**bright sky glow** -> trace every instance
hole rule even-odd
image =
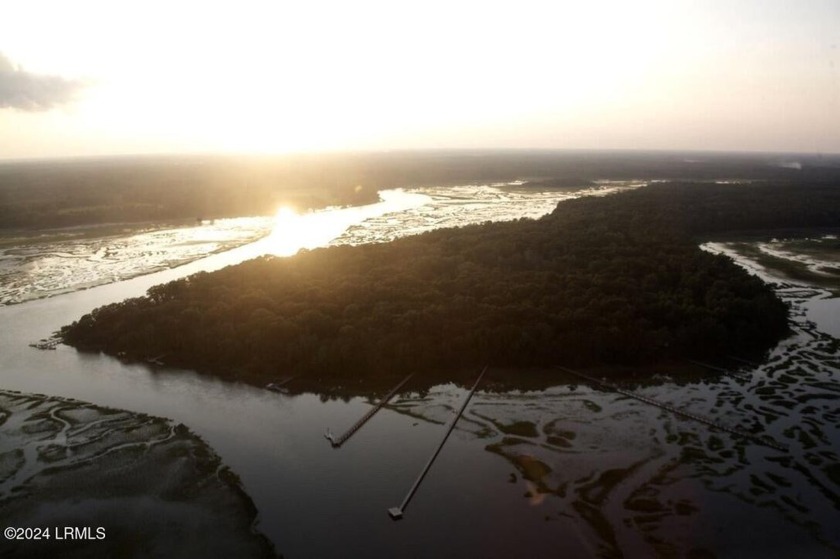
[[[266,152],[419,148],[597,148],[750,150],[840,152],[840,3],[835,0],[789,0],[588,2],[432,0],[412,3],[372,0],[345,2],[236,0],[213,2],[152,0],[133,2],[28,0],[0,5],[0,51],[18,73],[0,70],[0,158],[133,153],[208,152]],[[23,73],[64,78],[75,100],[24,109],[4,100],[10,79],[22,82]]]

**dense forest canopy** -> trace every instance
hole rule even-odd
[[[140,359],[163,355],[167,363],[259,383],[288,374],[348,377],[386,375],[405,370],[432,371],[490,364],[509,367],[565,365],[646,365],[673,358],[739,355],[768,350],[787,332],[787,309],[770,288],[726,258],[699,250],[696,238],[727,231],[773,227],[837,226],[840,222],[840,189],[823,185],[733,185],[667,183],[602,198],[585,198],[561,203],[552,214],[540,219],[446,229],[382,244],[323,248],[287,258],[261,258],[212,273],[202,273],[150,289],[147,296],[102,307],[62,330],[63,340],[74,346]]]
[[[308,154],[256,157],[189,156],[165,157],[158,156],[0,163],[0,228],[54,228],[70,226],[162,220],[272,215],[280,205],[292,205],[300,209],[373,202],[379,189],[392,187],[521,180],[536,188],[578,187],[598,179],[744,179],[815,181],[840,178],[840,158],[751,154],[712,154],[652,152],[512,151],[444,151],[338,154]]]

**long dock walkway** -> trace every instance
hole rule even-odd
[[[390,401],[390,400],[408,381],[413,375],[413,373],[407,376],[386,395],[372,408],[366,413],[342,435],[336,439],[328,429],[325,436],[331,443],[334,448],[338,448],[343,444],[386,404]]]
[[[473,386],[465,398],[460,408],[453,419],[450,423],[441,441],[419,475],[400,505],[389,509],[388,512],[392,519],[397,520],[402,518],[404,511],[440,452],[447,440],[450,434],[463,413],[482,379],[488,367],[486,365],[478,377]]]
[[[610,390],[645,403],[655,406],[675,414],[707,425],[719,430],[744,438],[751,440],[756,443],[786,452],[790,450],[787,447],[773,440],[750,433],[734,428],[723,425],[711,419],[676,408],[670,405],[653,399],[638,395],[623,389],[614,384],[607,382],[574,370],[563,367],[557,367],[557,369],[593,383]]]

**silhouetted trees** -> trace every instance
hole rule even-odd
[[[399,370],[433,370],[490,364],[513,367],[555,365],[645,364],[672,357],[706,357],[766,350],[787,333],[787,309],[769,287],[725,258],[701,251],[692,236],[757,227],[826,225],[840,217],[840,201],[834,188],[670,184],[607,197],[564,202],[543,219],[479,225],[437,231],[384,244],[335,247],[302,252],[292,258],[261,258],[211,273],[201,273],[150,289],[147,296],[102,307],[62,330],[63,339],[72,345],[140,359],[164,355],[167,363],[254,380],[290,373],[352,377],[389,374]]]

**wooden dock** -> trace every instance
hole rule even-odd
[[[780,443],[761,436],[723,425],[711,419],[676,408],[668,404],[630,392],[610,383],[565,367],[557,367],[557,369],[575,376],[607,389],[650,405],[656,406],[672,413],[707,425],[714,428],[781,451],[788,452],[788,448]]]
[[[329,440],[334,448],[338,448],[343,444],[389,401],[408,381],[413,375],[413,373],[407,376],[398,384],[372,408],[364,415],[352,426],[343,434],[337,438],[333,436],[329,429],[328,429],[324,436]]]
[[[402,518],[405,510],[409,502],[419,487],[422,481],[440,452],[447,440],[455,425],[460,418],[487,370],[486,365],[478,377],[473,386],[465,398],[460,408],[453,419],[450,423],[441,441],[405,497],[399,506],[388,509],[389,514],[393,520],[398,520]]]

